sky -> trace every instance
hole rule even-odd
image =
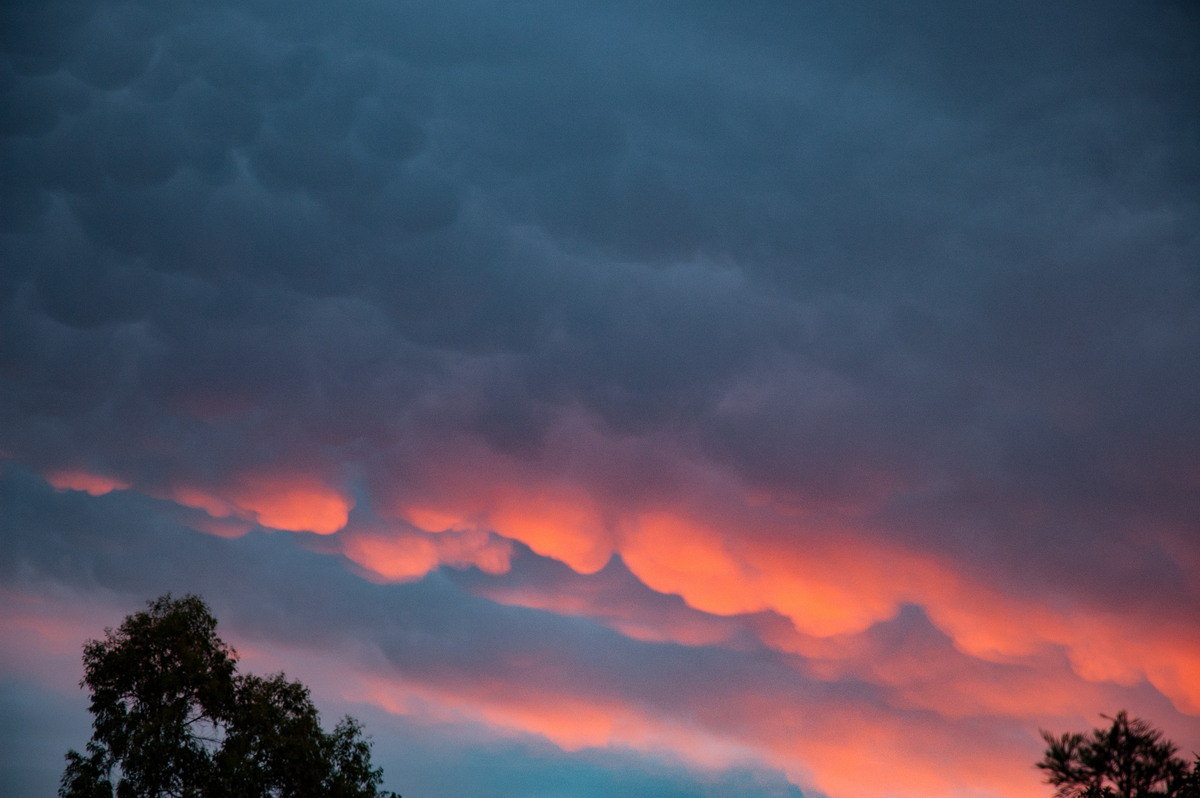
[[[1200,12],[1186,0],[1043,2],[636,2],[429,0],[8,0],[0,10],[0,794],[17,798],[53,793],[67,752],[89,738],[81,645],[164,592],[204,596],[247,672],[284,672],[307,683],[328,727],[346,712],[364,721],[388,787],[410,798],[1032,798],[1051,794],[1034,765],[1044,748],[1038,730],[1085,731],[1122,709],[1151,721],[1187,753],[1200,750]]]

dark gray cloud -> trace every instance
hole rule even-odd
[[[918,482],[1012,483],[999,497],[1082,507],[1115,495],[1176,525],[1195,511],[1190,484],[1170,475],[1195,469],[1197,365],[1197,60],[1194,15],[1167,3],[1139,13],[1119,2],[1089,11],[848,8],[836,14],[764,4],[736,12],[527,7],[483,13],[469,5],[374,4],[336,15],[300,5],[13,3],[5,27],[5,248],[6,406],[28,422],[6,429],[4,448],[32,462],[75,456],[128,473],[148,471],[147,430],[195,426],[182,415],[255,407],[291,434],[263,436],[260,453],[230,453],[221,438],[245,439],[247,425],[234,420],[191,437],[172,469],[272,459],[284,437],[313,443],[383,436],[401,446],[419,431],[401,422],[424,383],[476,396],[440,423],[477,430],[506,451],[534,451],[556,408],[580,405],[617,431],[642,433],[666,422],[696,431],[710,455],[748,481],[801,498],[854,496],[866,468],[913,474]],[[457,355],[481,356],[485,377],[464,385],[450,376]],[[750,385],[762,398],[731,413],[719,402]],[[1164,471],[1152,482],[1121,475]]]

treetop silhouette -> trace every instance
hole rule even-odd
[[[1200,798],[1200,756],[1193,767],[1175,755],[1179,748],[1143,719],[1130,719],[1124,710],[1113,717],[1101,715],[1112,723],[1108,728],[1096,728],[1086,733],[1065,733],[1058,736],[1044,730],[1041,735],[1048,745],[1043,758],[1036,765],[1047,773],[1047,783],[1055,787],[1058,798]]]
[[[84,754],[70,750],[58,794],[64,798],[238,798],[400,798],[380,790],[383,770],[371,766],[369,743],[356,719],[345,717],[330,734],[323,731],[307,687],[280,674],[264,677],[237,674],[237,653],[216,635],[216,620],[203,600],[192,594],[176,600],[168,594],[148,603],[147,610],[128,616],[117,630],[106,629],[104,639],[88,641],[84,647],[84,677],[80,685],[90,690],[93,733]]]

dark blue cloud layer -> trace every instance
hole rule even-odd
[[[1009,498],[1088,504],[1097,484],[1141,507],[1156,502],[1175,524],[1195,510],[1171,475],[1193,467],[1197,346],[1196,140],[1194,19],[1167,3],[1137,16],[1120,3],[1078,19],[1057,11],[847,10],[834,17],[773,7],[632,15],[628,9],[526,7],[488,12],[446,4],[365,4],[353,13],[269,4],[23,3],[5,12],[5,257],[6,407],[60,428],[58,445],[100,460],[109,453],[88,422],[176,424],[182,402],[249,403],[317,440],[378,436],[379,419],[403,416],[423,380],[444,384],[455,356],[480,356],[489,367],[466,409],[444,423],[479,430],[499,447],[532,448],[556,408],[579,404],[618,430],[641,432],[667,422],[697,431],[708,454],[751,482],[797,496],[853,494],[861,461],[935,480],[1002,482]],[[27,459],[47,450],[46,434],[7,432],[3,446]],[[764,394],[758,405],[723,412],[719,398],[749,383]],[[830,405],[794,401],[831,383],[838,391]],[[138,443],[114,468],[141,470]],[[948,501],[977,502],[968,484],[957,484]],[[1155,473],[1154,487],[1112,472]]]

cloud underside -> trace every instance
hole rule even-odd
[[[343,10],[304,4],[79,2],[7,3],[0,17],[3,167],[0,254],[0,455],[6,463],[2,624],[24,650],[5,654],[4,672],[39,685],[77,656],[78,643],[158,591],[202,590],[261,663],[296,671],[286,652],[301,650],[320,695],[395,717],[397,735],[458,728],[482,762],[506,744],[663,763],[661,789],[684,771],[729,772],[720,789],[839,796],[1039,795],[1037,726],[1090,723],[1100,711],[1141,710],[1186,744],[1200,744],[1200,456],[1200,243],[1197,19],[1185,5],[1018,11],[852,4],[835,12],[762,3],[637,6],[364,2]],[[602,793],[608,759],[578,764]]]

